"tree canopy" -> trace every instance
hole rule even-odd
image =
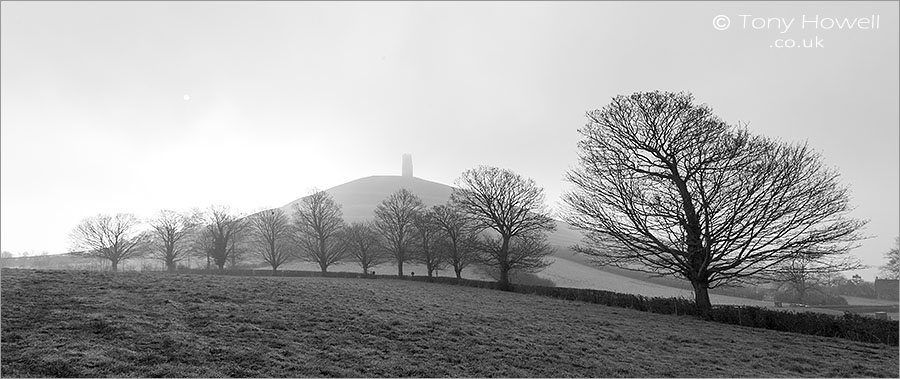
[[[801,256],[814,260],[848,253],[860,238],[858,232],[866,223],[850,218],[849,190],[838,181],[838,172],[823,165],[820,155],[802,143],[790,144],[751,134],[747,129],[727,124],[714,115],[708,106],[695,104],[692,95],[683,93],[649,92],[616,97],[606,107],[587,113],[588,123],[579,131],[583,137],[578,145],[579,165],[567,173],[567,178],[575,187],[563,197],[569,209],[566,221],[586,233],[585,242],[574,249],[595,258],[600,263],[665,275],[677,275],[692,282],[698,306],[709,310],[708,288],[769,276],[784,262]]]

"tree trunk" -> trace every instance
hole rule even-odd
[[[218,268],[219,271],[224,270],[224,266],[226,262],[224,261],[220,261],[222,262],[216,262],[216,264]]]
[[[327,269],[327,264],[323,261],[324,262],[320,262],[320,265],[321,273],[326,273]]]
[[[804,279],[802,278],[801,277],[796,288],[797,294],[797,302],[801,304],[805,304],[805,299],[808,291],[808,287],[807,287]]]
[[[398,276],[402,277],[403,275],[403,262],[402,260],[398,260]]]
[[[500,279],[498,283],[500,290],[506,291],[510,290],[508,257],[509,241],[511,237],[507,236],[503,236],[502,244],[499,256],[499,263],[498,267],[500,276]]]
[[[509,275],[509,271],[506,267],[501,267],[499,271],[500,271],[499,289],[505,291],[509,291],[510,289]]]
[[[454,268],[454,269],[456,276],[457,279],[462,279],[461,276],[461,271],[463,270],[456,268]]]
[[[117,261],[111,261],[111,271],[113,272],[117,272],[117,267],[119,262]]]
[[[708,319],[710,315],[711,307],[711,303],[709,298],[708,287],[708,283],[696,281],[692,281],[692,285],[694,290],[695,296],[695,302],[698,308],[701,317]]]
[[[170,272],[175,272],[176,270],[176,263],[173,261],[168,261],[167,264],[167,271]]]

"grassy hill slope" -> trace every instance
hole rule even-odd
[[[431,206],[446,203],[449,199],[452,187],[443,184],[414,177],[392,176],[371,176],[358,179],[330,188],[326,190],[342,208],[344,218],[348,223],[370,219],[374,216],[374,208],[395,191],[405,188],[420,197],[427,206]],[[293,206],[303,199],[299,198],[279,208],[289,214],[293,214]]]
[[[263,377],[283,376],[550,377],[670,376],[685,377],[774,377],[778,376],[845,377],[898,377],[898,350],[892,347],[704,322],[690,317],[668,316],[535,296],[465,287],[395,280],[307,278],[258,278],[148,273],[118,273],[12,270],[2,270],[2,358],[0,368],[3,376],[240,376]]]

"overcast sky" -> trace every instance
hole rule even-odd
[[[509,168],[544,185],[552,206],[570,186],[563,180],[565,171],[576,164],[577,129],[585,124],[585,112],[608,104],[612,96],[650,90],[689,91],[729,123],[748,122],[751,132],[791,141],[807,141],[851,185],[856,217],[870,220],[866,233],[872,236],[855,252],[867,264],[877,267],[900,229],[900,121],[898,117],[898,3],[764,3],[472,2],[382,3],[100,2],[94,3],[2,2],[2,129],[0,242],[3,250],[59,253],[69,249],[68,234],[84,216],[127,211],[146,218],[161,210],[226,204],[243,211],[284,205],[316,187],[324,189],[369,175],[400,175],[402,153],[412,153],[416,176],[450,185],[461,172],[480,164]],[[873,18],[877,21],[840,29],[827,19]],[[787,49],[779,38],[816,47]],[[875,268],[864,272],[871,281]]]

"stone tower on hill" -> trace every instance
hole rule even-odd
[[[413,170],[412,159],[411,154],[403,154],[402,159],[402,177],[413,177]]]

